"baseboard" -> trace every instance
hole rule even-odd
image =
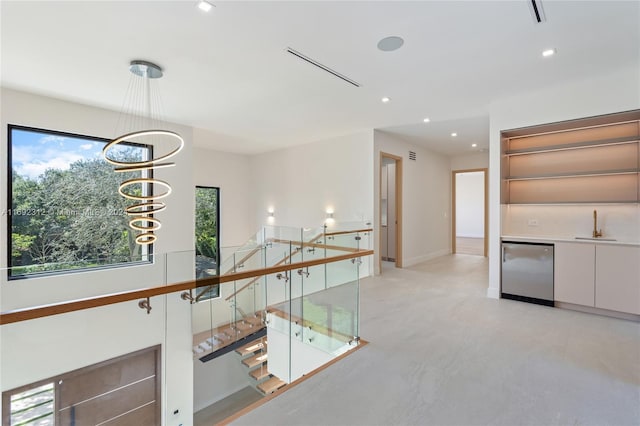
[[[628,313],[614,311],[598,308],[586,306],[579,305],[563,302],[556,302],[556,307],[564,309],[572,310],[592,314],[602,315],[636,322],[640,322],[640,315]]]
[[[481,234],[463,234],[461,235],[456,235],[456,237],[465,238],[483,239],[485,235]]]
[[[407,259],[403,259],[403,267],[408,267],[416,265],[420,263],[446,255],[452,252],[448,249],[443,249],[435,252],[430,253],[426,255],[416,257]]]

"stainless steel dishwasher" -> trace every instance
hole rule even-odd
[[[554,306],[554,244],[512,242],[502,241],[502,265],[501,294],[503,298],[511,299],[550,306]]]

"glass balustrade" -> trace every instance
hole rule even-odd
[[[3,390],[5,379],[15,389],[85,366],[160,344],[161,366],[171,362],[172,371],[159,382],[163,393],[180,400],[175,384],[183,381],[173,365],[186,366],[186,354],[196,382],[212,380],[214,375],[204,364],[231,353],[246,367],[248,383],[267,394],[299,378],[357,345],[359,340],[359,282],[371,245],[370,230],[363,224],[337,225],[314,228],[265,227],[240,246],[220,248],[220,262],[198,259],[194,250],[148,255],[121,268],[113,266],[65,273],[46,272],[45,268],[22,279],[16,279],[18,271],[1,270],[0,309],[4,315],[47,305],[69,303],[78,305],[78,311],[58,314],[42,319],[22,321],[2,326],[2,372],[28,370],[30,366],[42,364],[35,359],[44,351],[56,360],[51,369],[37,369],[21,378],[19,374],[3,373]],[[65,360],[65,352],[77,353]],[[9,352],[8,345],[20,348]],[[108,297],[111,301],[105,306],[101,305]],[[184,353],[187,341],[191,351]],[[174,383],[174,389],[167,388],[168,383]],[[359,250],[367,253],[359,257]]]

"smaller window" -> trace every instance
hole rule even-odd
[[[195,210],[195,243],[196,259],[195,272],[196,280],[219,275],[219,188],[213,187],[209,187],[197,186],[195,192],[196,197]],[[196,296],[198,301],[202,301],[219,297],[219,285],[213,285],[200,288],[196,291]]]

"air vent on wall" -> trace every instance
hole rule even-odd
[[[412,151],[409,151],[409,159],[415,161],[416,161],[416,152]]]
[[[361,87],[361,85],[352,79],[330,68],[307,56],[291,48],[287,48],[286,52],[324,71],[329,73],[334,76],[339,78],[344,81],[356,87]]]
[[[528,2],[531,13],[533,18],[536,23],[542,23],[546,21],[546,19],[542,5],[541,0],[529,0]]]

